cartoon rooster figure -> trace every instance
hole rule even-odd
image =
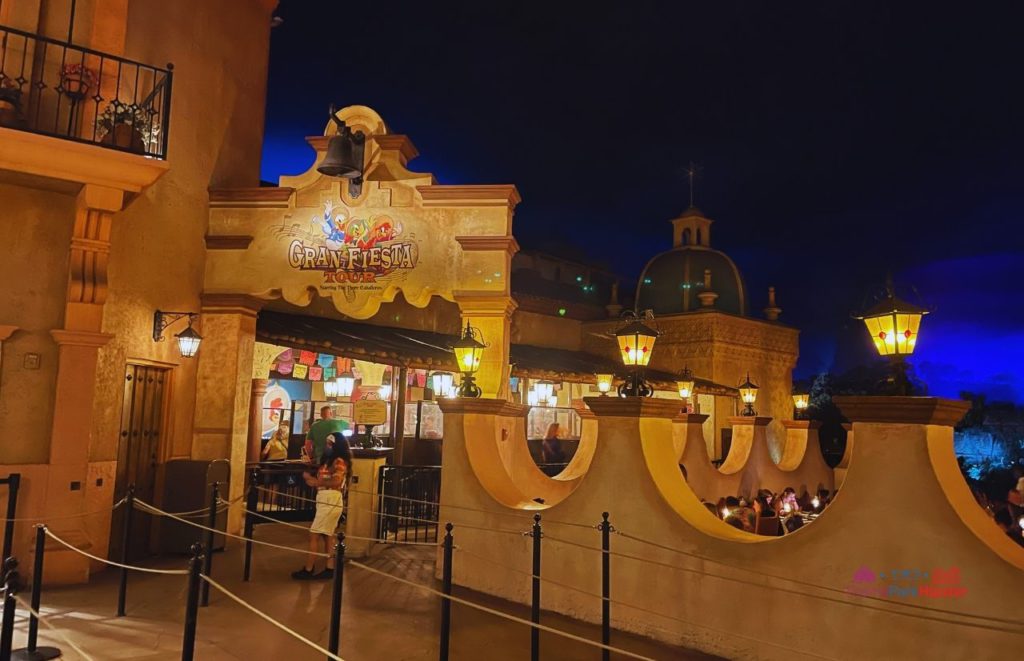
[[[363,247],[371,247],[380,242],[384,242],[394,240],[401,234],[403,229],[401,223],[396,223],[390,216],[382,215],[375,218],[373,226]]]
[[[334,206],[332,201],[329,200],[325,202],[323,215],[320,226],[325,235],[325,241],[328,247],[332,249],[339,249],[345,242],[346,234],[345,230],[348,219],[348,215],[341,207],[336,215],[334,212]],[[314,224],[319,219],[314,218]]]

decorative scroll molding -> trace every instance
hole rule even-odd
[[[422,198],[424,207],[434,207],[438,206],[451,207],[465,206],[470,207],[508,207],[512,210],[522,200],[515,185],[430,185],[416,187]]]
[[[288,208],[293,194],[295,192],[293,188],[283,187],[257,187],[253,188],[223,189],[213,189],[209,191],[210,208],[234,207]]]
[[[464,251],[478,251],[501,250],[506,252],[511,256],[518,252],[520,248],[519,244],[513,236],[456,236],[455,239]]]
[[[207,235],[205,238],[206,248],[209,250],[246,250],[253,241],[253,236],[241,235]]]

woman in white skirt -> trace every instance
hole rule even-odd
[[[336,529],[343,510],[343,494],[347,478],[351,471],[352,455],[347,440],[339,433],[331,435],[333,442],[322,455],[315,477],[310,473],[304,473],[304,479],[308,485],[317,488],[316,508],[314,520],[310,529],[309,552],[305,566],[291,575],[296,580],[327,579],[333,575],[334,565],[333,542]],[[315,574],[316,557],[318,553],[327,553],[326,569]]]

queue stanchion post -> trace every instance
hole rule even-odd
[[[335,561],[333,578],[328,651],[337,656],[340,644],[341,610],[342,602],[345,544],[345,536],[343,532],[339,532],[334,550],[335,554]]]
[[[201,573],[204,557],[202,544],[196,542],[191,547],[191,557],[189,563],[188,588],[186,606],[181,661],[192,661],[194,657],[197,621],[200,592]],[[204,580],[203,584],[209,585]]]
[[[13,542],[15,529],[18,494],[20,486],[20,473],[11,473],[7,479],[8,492],[7,511],[5,525],[5,532],[3,545],[2,558],[5,559],[11,556],[13,552]]]
[[[0,622],[0,659],[5,660],[11,659],[15,614],[17,603],[15,597],[21,587],[21,579],[18,570],[18,560],[13,557],[9,557],[4,560],[2,577],[4,594],[2,618]]]
[[[541,582],[540,578],[541,566],[541,541],[542,537],[541,514],[535,514],[531,535],[533,539],[532,595],[531,604],[531,623],[540,624],[540,612]],[[531,629],[531,661],[539,661],[540,643],[540,629],[534,625]]]
[[[246,537],[244,566],[243,573],[243,581],[249,582],[251,573],[251,564],[253,544],[252,540],[254,531],[255,519],[254,513],[258,505],[258,491],[257,487],[260,473],[258,468],[254,468],[250,473],[250,480],[249,489],[246,500],[246,508],[244,537]]]
[[[129,548],[131,541],[132,519],[134,514],[135,490],[135,484],[129,484],[125,499],[124,521],[122,529],[120,562],[124,565],[128,565],[129,555]],[[126,595],[129,570],[123,566],[120,570],[118,597],[117,617],[122,617],[126,615]]]
[[[448,522],[445,526],[446,531],[443,541],[442,591],[446,596],[450,596],[452,592],[452,574],[453,546],[452,523]],[[441,605],[441,628],[439,652],[439,661],[448,661],[450,646],[451,614],[451,600],[447,598],[442,598]]]
[[[598,527],[601,532],[602,540],[602,645],[610,646],[610,634],[611,630],[610,623],[610,533],[612,529],[609,519],[609,512],[603,512],[601,522]],[[602,650],[602,661],[610,661],[610,651],[606,646]]]
[[[207,525],[206,544],[203,572],[206,576],[212,576],[212,561],[214,541],[214,537],[217,521],[217,510],[219,498],[219,482],[215,481],[211,486]],[[210,587],[208,582],[203,581],[201,588],[201,606],[206,607],[209,603],[209,595]]]
[[[45,552],[46,528],[44,524],[36,524],[36,530],[33,571],[32,575],[31,608],[29,623],[27,646],[13,651],[9,658],[15,661],[44,661],[60,657],[62,653],[60,649],[53,647],[37,647],[39,622],[35,614],[39,612],[41,603],[41,594],[44,552]]]

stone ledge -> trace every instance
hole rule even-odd
[[[675,417],[673,421],[676,422],[686,424],[703,424],[710,416],[706,414],[701,414],[693,413],[687,414],[683,413]]]
[[[819,429],[822,424],[820,421],[804,419],[799,420],[781,420],[782,423],[786,429]]]
[[[446,398],[437,400],[438,405],[444,414],[487,414],[508,417],[524,417],[529,407],[513,403],[503,399],[481,398],[459,398]]]
[[[728,419],[732,426],[742,426],[746,425],[753,426],[766,426],[772,421],[772,417],[760,416],[730,416]]]
[[[616,397],[599,397],[587,397],[583,400],[594,414],[598,417],[640,417],[674,419],[680,415],[681,401],[661,398],[628,397],[624,398]]]
[[[958,423],[970,407],[970,402],[929,397],[890,396],[837,396],[832,399],[846,417],[853,422],[870,422],[953,426]]]

